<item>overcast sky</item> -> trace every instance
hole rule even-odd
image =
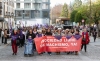
[[[65,3],[70,4],[70,1],[74,1],[72,0],[50,0],[51,2],[51,7],[52,7],[58,4],[64,4]]]
[[[75,0],[50,0],[51,6],[52,7],[53,7],[58,4],[64,4],[65,3],[70,4],[71,1],[71,3]],[[83,3],[87,1],[88,0],[81,0]],[[90,0],[93,1],[97,1],[95,0]]]

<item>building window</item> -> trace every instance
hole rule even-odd
[[[29,17],[30,15],[30,11],[25,11],[25,17]]]
[[[26,1],[32,1],[30,0],[23,0]]]
[[[49,7],[49,5],[47,4],[43,4],[42,8],[44,9],[48,9]]]
[[[25,3],[24,6],[24,8],[31,8],[31,4],[29,3]]]
[[[47,0],[41,0],[44,2],[50,2]]]
[[[35,18],[39,18],[40,16],[40,11],[34,11],[34,16]]]
[[[21,0],[17,0],[15,1],[19,1]]]
[[[21,17],[22,15],[22,11],[16,11],[16,15],[17,17]]]
[[[72,23],[69,21],[64,21],[64,25],[70,25]]]
[[[16,3],[17,8],[20,8],[20,3]]]
[[[41,12],[43,13],[43,18],[49,18],[49,13],[50,12],[46,11]]]
[[[35,2],[41,2],[41,0],[35,0]]]
[[[33,4],[33,8],[35,8],[37,10],[41,9],[40,5],[41,7],[41,4]]]

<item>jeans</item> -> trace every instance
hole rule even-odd
[[[7,44],[7,37],[5,37],[5,41],[4,44]]]

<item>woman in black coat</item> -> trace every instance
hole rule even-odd
[[[33,39],[37,36],[33,33],[32,29],[30,29],[27,34],[26,37],[26,39],[28,39],[30,35],[32,38]],[[35,49],[34,46],[35,45],[34,40],[33,41],[33,49]]]
[[[50,29],[47,29],[46,34],[44,35],[48,36],[52,36],[52,33]],[[48,52],[49,55],[51,55],[51,52]]]

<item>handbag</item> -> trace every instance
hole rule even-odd
[[[86,40],[86,38],[83,38],[82,41],[85,42]]]

